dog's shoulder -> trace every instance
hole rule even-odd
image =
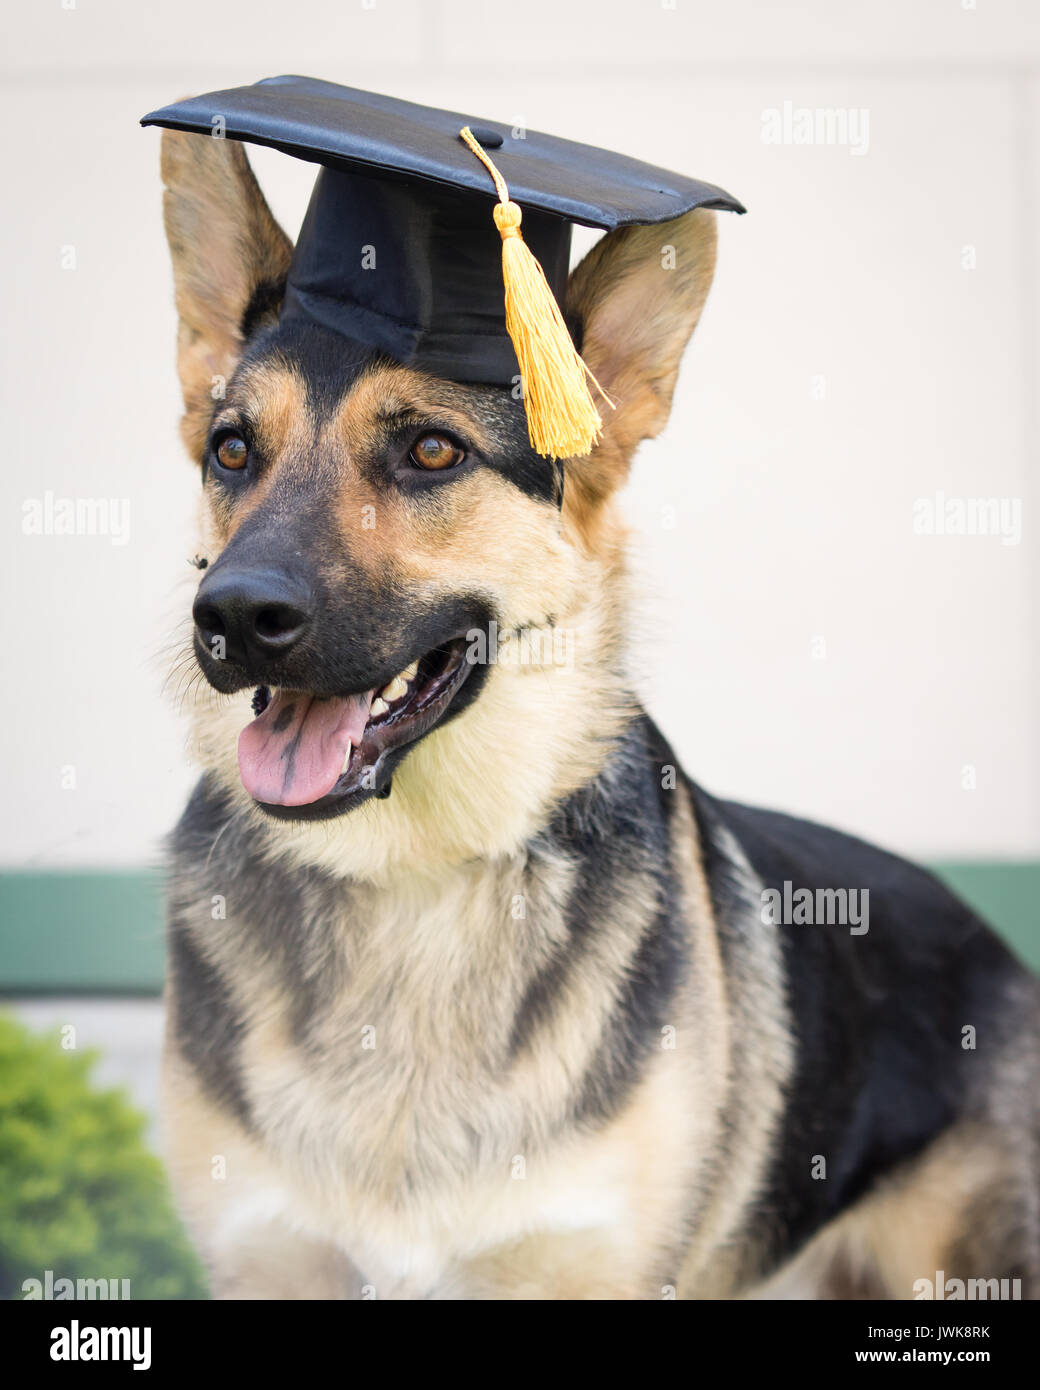
[[[710,875],[718,868],[720,832],[732,835],[764,890],[774,894],[785,912],[796,900],[799,889],[812,895],[810,914],[826,894],[844,894],[849,910],[863,919],[845,933],[805,934],[796,953],[802,963],[829,961],[832,969],[852,969],[865,987],[883,984],[886,994],[933,977],[965,976],[967,983],[988,976],[1014,975],[1021,969],[1010,951],[984,921],[930,872],[897,855],[841,831],[780,812],[714,798],[695,786],[690,788],[709,850],[706,867]],[[844,948],[837,952],[819,949],[826,940]]]

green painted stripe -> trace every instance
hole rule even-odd
[[[0,873],[0,992],[11,994],[56,993],[159,993],[163,974],[161,876],[152,871],[85,871],[13,872]],[[941,863],[933,867],[938,876],[1005,936],[1023,960],[1040,970],[1040,862]]]
[[[7,993],[157,993],[162,989],[163,953],[161,880],[158,873],[146,871],[53,871],[0,873],[0,991]]]
[[[1035,969],[1040,970],[1040,862],[1034,861],[939,863],[931,866],[936,875],[955,893],[1001,933],[1021,958]]]

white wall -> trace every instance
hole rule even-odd
[[[717,286],[686,364],[670,428],[641,455],[627,498],[645,576],[642,665],[649,702],[694,775],[712,789],[831,820],[912,854],[969,857],[1040,853],[1040,768],[1037,755],[1036,511],[1040,7],[1002,0],[814,0],[790,5],[734,0],[530,0],[493,6],[485,0],[220,0],[34,0],[8,6],[0,113],[7,205],[0,232],[4,276],[2,621],[6,674],[0,855],[8,866],[150,862],[190,783],[176,711],[162,698],[163,650],[196,576],[187,564],[198,481],[178,448],[170,276],[159,218],[158,132],[137,129],[140,114],[179,96],[294,70],[603,144],[722,184],[748,204],[748,218],[724,217]],[[937,493],[1017,499],[1022,509],[1022,541],[914,534],[913,500]],[[45,494],[130,499],[131,541],[23,535],[23,502]],[[762,112],[784,105],[868,110],[869,149],[763,144]],[[254,160],[277,213],[295,231],[313,171],[264,150]],[[976,768],[976,790],[962,790],[963,765]],[[976,269],[962,269],[963,247],[975,247]]]

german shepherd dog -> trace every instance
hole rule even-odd
[[[272,217],[239,143],[164,132],[165,220],[176,282],[184,440],[202,475],[200,582],[194,601],[192,739],[202,776],[170,844],[164,1115],[172,1182],[219,1298],[575,1299],[924,1297],[938,1271],[996,1297],[1003,1279],[1023,1298],[1040,1290],[1038,984],[982,922],[924,871],[831,829],[711,797],[691,782],[631,691],[625,531],[616,498],[636,446],[666,424],[680,360],[713,280],[716,230],[711,212],[605,235],[571,274],[565,310],[588,365],[616,403],[591,456],[554,464],[530,450],[522,405],[508,389],[450,383],[376,357],[358,361],[332,334],[278,320],[292,245]],[[850,924],[794,925],[767,905],[855,891],[870,908]],[[661,241],[676,247],[676,268],[662,270]]]

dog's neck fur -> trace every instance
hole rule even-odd
[[[663,1024],[684,1025],[686,1005],[673,997],[691,921],[705,911],[683,886],[688,871],[670,862],[668,824],[685,811],[673,791],[662,791],[652,727],[636,716],[604,752],[604,766],[588,784],[567,796],[520,849],[417,870],[400,865],[389,883],[271,859],[272,841],[259,842],[245,816],[228,808],[225,790],[205,778],[175,835],[173,851],[190,896],[173,899],[172,968],[176,979],[203,978],[193,952],[224,980],[251,979],[250,989],[225,1000],[219,1015],[242,1041],[235,1047],[219,1047],[198,1032],[199,1011],[184,1021],[182,1045],[203,1073],[211,1091],[226,1094],[248,1123],[263,1123],[274,1147],[306,1143],[314,1161],[330,1165],[330,1194],[348,1171],[365,1202],[397,1203],[402,1192],[454,1186],[521,1133],[526,1153],[539,1149],[573,1106],[589,1118],[613,1114]],[[339,1113],[363,1116],[330,1149],[325,1112],[288,1115],[248,1078],[264,1074],[262,1058],[281,1058],[280,1067],[304,1065],[327,1070]],[[357,1042],[374,1019],[380,1020],[380,1047],[373,1058]],[[210,904],[217,890],[227,899],[227,918],[212,932]],[[410,1121],[431,1096],[439,1096],[436,1124]],[[306,1105],[308,1088],[301,1083],[285,1093],[284,1105]],[[692,848],[692,824],[681,836],[683,861]],[[697,952],[714,950],[708,933],[698,937]],[[479,1114],[480,1149],[474,1150],[473,1116]]]

